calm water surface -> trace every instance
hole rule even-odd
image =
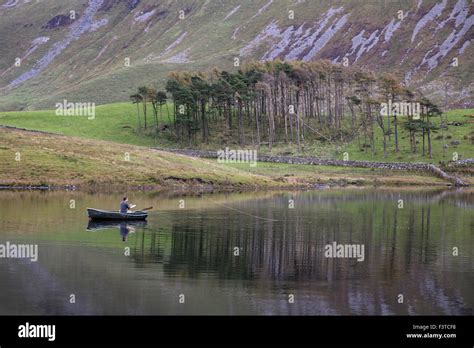
[[[38,244],[39,254],[38,262],[23,259],[0,258],[0,314],[146,314],[169,315],[177,314],[272,315],[387,315],[410,314],[473,315],[474,302],[474,191],[422,191],[413,189],[377,190],[372,189],[332,190],[306,192],[250,193],[185,197],[140,192],[130,196],[130,201],[141,207],[155,206],[146,224],[89,224],[85,209],[91,207],[116,210],[122,194],[89,194],[78,192],[20,192],[0,191],[0,243]],[[346,258],[331,259],[324,256],[324,245],[332,243],[364,245],[364,262]],[[70,303],[70,294],[75,294],[75,304]],[[289,208],[289,200],[294,200],[294,209]],[[398,208],[399,200],[403,200],[403,209]],[[291,293],[295,303],[287,301]],[[453,255],[453,248],[458,248],[457,256]],[[178,302],[182,293],[185,303]],[[398,302],[402,293],[403,303]]]

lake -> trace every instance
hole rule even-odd
[[[100,224],[88,222],[86,207],[116,210],[123,194],[73,192],[54,192],[0,191],[0,245],[37,245],[37,262],[27,258],[0,257],[0,314],[85,315],[206,315],[473,315],[474,304],[474,190],[423,190],[415,188],[391,189],[331,189],[300,192],[261,192],[183,196],[171,193],[136,192],[129,195],[129,200],[139,208],[154,206],[146,223]]]

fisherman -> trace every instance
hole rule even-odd
[[[128,203],[128,199],[127,197],[123,197],[123,199],[121,203],[120,204],[120,213],[126,213],[130,212],[130,209],[134,207],[135,207],[135,205],[131,205]]]

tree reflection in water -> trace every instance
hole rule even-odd
[[[134,256],[137,266],[145,267],[150,263],[161,263],[167,275],[194,278],[210,275],[221,280],[235,280],[248,287],[264,292],[267,287],[283,292],[290,289],[306,294],[308,307],[319,302],[319,308],[327,308],[327,314],[406,314],[427,313],[472,314],[472,291],[461,278],[467,276],[472,280],[472,232],[469,228],[473,222],[472,210],[460,209],[459,204],[472,207],[472,196],[456,198],[457,205],[453,205],[450,194],[444,192],[415,193],[375,192],[369,193],[325,196],[315,192],[306,193],[282,194],[272,198],[234,203],[234,208],[275,221],[258,219],[224,208],[176,211],[170,212],[168,225],[159,227],[149,226],[139,234]],[[365,260],[359,263],[354,259],[332,259],[324,257],[324,245],[334,242],[351,244],[356,243],[365,245]],[[398,294],[403,294],[405,305],[397,307]],[[451,249],[456,246],[462,250],[459,256],[453,256]],[[288,209],[288,198],[295,199],[295,209]],[[396,207],[399,199],[404,201],[403,210]],[[240,256],[233,255],[237,246]]]

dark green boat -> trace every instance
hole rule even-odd
[[[123,221],[132,220],[144,220],[148,217],[148,213],[143,211],[138,211],[127,213],[121,213],[118,211],[108,211],[90,208],[87,208],[88,215],[91,220],[114,220],[119,221],[119,220]]]

